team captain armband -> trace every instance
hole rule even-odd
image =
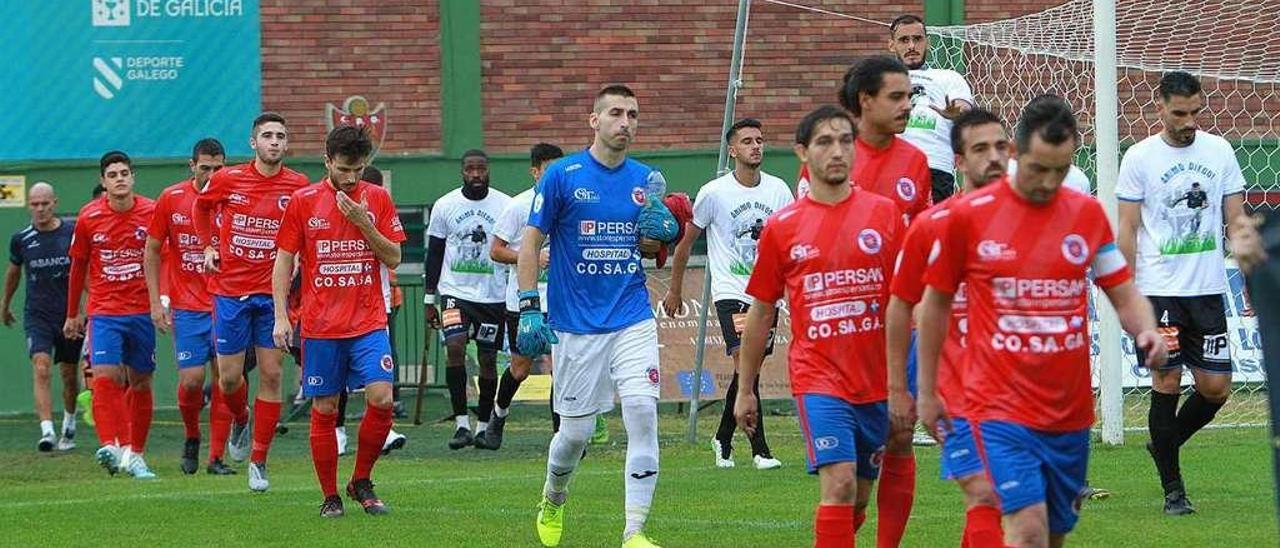
[[[1108,242],[1098,250],[1091,265],[1095,276],[1095,283],[1100,287],[1107,288],[1115,286],[1131,279],[1131,273],[1124,257],[1114,242]]]

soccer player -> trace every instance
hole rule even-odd
[[[693,218],[675,250],[671,281],[663,302],[664,311],[671,317],[683,310],[683,281],[692,247],[705,230],[709,233],[708,266],[711,270],[712,297],[724,338],[727,353],[734,361],[735,372],[726,391],[723,414],[712,444],[716,467],[733,468],[732,439],[737,425],[734,413],[734,405],[741,383],[737,370],[740,359],[740,337],[750,301],[745,289],[758,255],[759,242],[766,218],[794,201],[789,187],[780,179],[763,171],[764,137],[761,122],[746,117],[731,126],[725,136],[735,170],[705,184],[698,192],[693,207]],[[749,437],[755,468],[764,470],[778,468],[782,464],[770,452],[761,422],[754,436]],[[759,401],[758,379],[750,388]],[[764,353],[772,354],[772,337]]]
[[[596,135],[590,148],[559,160],[545,172],[535,192],[528,226],[521,241],[518,263],[520,317],[517,342],[522,355],[545,355],[555,344],[554,408],[561,416],[561,426],[550,443],[546,481],[535,528],[544,546],[558,546],[562,533],[568,484],[593,433],[596,414],[612,410],[615,391],[620,400],[628,440],[624,473],[625,509],[624,548],[657,546],[643,533],[659,475],[657,408],[660,376],[657,329],[647,292],[641,256],[655,256],[661,244],[675,241],[679,226],[661,201],[666,185],[659,172],[626,156],[638,125],[639,106],[633,91],[624,85],[609,85],[597,93],[589,122]],[[547,301],[549,324],[543,318],[537,284],[542,243],[551,238]]]
[[[1164,512],[1169,515],[1191,514],[1196,510],[1187,497],[1179,462],[1180,447],[1213,419],[1230,395],[1232,370],[1224,302],[1227,287],[1222,246],[1224,219],[1234,219],[1243,213],[1244,177],[1231,145],[1221,137],[1198,130],[1197,118],[1206,104],[1200,83],[1193,75],[1178,71],[1166,73],[1159,82],[1156,109],[1163,131],[1137,143],[1126,152],[1121,163],[1116,192],[1119,203],[1119,246],[1134,270],[1138,290],[1149,299],[1171,355],[1166,366],[1152,371],[1152,390],[1148,424],[1151,438],[1148,448],[1154,460],[1165,495]],[[1189,398],[1178,408],[1184,366],[1189,367],[1195,383]]]
[[[185,475],[197,472],[201,436],[199,420],[204,403],[205,366],[213,360],[212,304],[204,269],[204,243],[196,234],[191,215],[198,193],[205,188],[213,173],[222,168],[225,162],[225,150],[217,139],[205,138],[194,144],[189,165],[192,176],[165,189],[156,200],[156,210],[149,227],[144,266],[153,323],[162,333],[173,329],[178,371],[178,406],[184,427],[185,439],[180,468]],[[213,383],[210,400],[210,446],[207,473],[215,475],[228,475],[236,472],[222,462],[222,456],[230,431],[232,418],[226,408],[216,366],[212,369]],[[161,295],[160,281],[163,275],[168,281],[168,294]]]
[[[560,147],[546,143],[537,143],[530,150],[531,166],[528,170],[535,186],[515,196],[501,213],[495,225],[490,254],[492,261],[515,266],[538,182],[550,164],[565,155]],[[510,265],[506,291],[506,329],[508,348],[510,355],[510,365],[500,378],[493,413],[489,420],[483,447],[477,439],[477,447],[496,450],[501,447],[505,422],[512,400],[520,385],[528,376],[532,367],[534,357],[522,355],[519,350],[516,336],[519,320],[517,269]],[[546,292],[546,268],[550,250],[545,245],[539,255],[541,271],[538,282],[539,297],[545,300]],[[545,313],[546,305],[543,301],[541,310]],[[543,357],[550,360],[550,354]]]
[[[495,265],[490,256],[494,224],[510,201],[509,195],[490,187],[488,155],[482,150],[473,149],[464,153],[462,159],[462,186],[441,197],[432,207],[428,229],[424,292],[425,318],[431,327],[442,330],[446,346],[446,377],[456,428],[447,446],[454,451],[474,444],[481,449],[489,446],[484,438],[498,386],[496,356],[503,343],[505,324],[504,306],[507,277],[505,265]],[[466,345],[475,340],[479,365],[479,399],[475,432],[473,437],[467,409],[466,386],[468,382],[465,366]]]
[[[252,492],[265,492],[269,487],[266,460],[280,414],[283,351],[271,340],[274,317],[271,289],[271,271],[277,250],[275,241],[281,218],[294,190],[307,186],[307,177],[283,165],[283,158],[288,149],[289,134],[284,117],[270,112],[259,115],[252,124],[250,143],[256,154],[251,162],[216,171],[195,201],[192,214],[197,237],[204,243],[204,266],[213,296],[213,320],[219,384],[227,406],[235,421],[231,436],[231,457],[242,462],[248,445],[248,385],[245,378],[246,351],[255,350],[259,381],[254,407],[248,485]],[[215,211],[220,222],[214,246],[213,220]]]
[[[1059,191],[1079,142],[1078,127],[1069,107],[1061,100],[1034,100],[1024,109],[1014,137],[1021,169],[1014,180],[1001,179],[952,202],[925,274],[926,289],[920,307],[920,379],[918,412],[928,431],[943,440],[956,429],[938,392],[938,364],[954,296],[963,281],[969,308],[965,363],[962,367],[966,419],[976,426],[984,463],[1004,514],[1005,544],[1017,546],[1061,546],[1077,521],[1089,456],[1089,429],[1094,421],[1089,349],[1086,270],[1092,267],[1096,281],[1116,308],[1122,326],[1147,353],[1147,366],[1160,366],[1167,357],[1163,339],[1156,332],[1150,304],[1136,291],[1124,260],[1114,242],[1105,213],[1098,201],[1076,192]]]
[[[826,105],[806,115],[797,129],[795,151],[814,177],[810,194],[776,213],[763,228],[757,260],[745,292],[754,299],[745,317],[739,375],[744,386],[756,382],[776,313],[775,303],[786,295],[791,313],[792,344],[788,357],[790,377],[805,440],[809,473],[819,475],[821,494],[815,517],[815,547],[854,546],[855,533],[863,521],[884,452],[887,429],[884,320],[894,259],[905,227],[901,213],[892,201],[849,183],[849,167],[856,155],[854,124],[848,112]],[[750,435],[757,430],[760,418],[754,393],[740,389],[735,407],[738,422]]]
[[[953,304],[949,331],[941,360],[939,389],[952,419],[953,429],[943,440],[941,470],[943,479],[955,480],[965,495],[966,521],[962,544],[969,547],[1002,546],[1000,515],[992,489],[983,469],[969,423],[964,418],[964,398],[959,368],[962,364],[967,310],[965,290],[960,288]],[[912,314],[924,291],[923,276],[930,250],[946,217],[952,200],[948,199],[920,215],[905,235],[891,286],[892,293],[886,314],[888,350],[890,401],[899,405],[890,407],[890,418],[900,429],[911,428],[915,421],[916,410],[906,384],[906,369],[912,344]],[[973,108],[954,120],[948,141],[954,149],[955,163],[964,177],[964,186],[958,196],[1004,179],[1008,160],[1013,148],[1001,119],[989,111]]]
[[[959,116],[974,107],[974,99],[970,87],[962,75],[952,70],[928,66],[931,43],[923,20],[916,15],[904,14],[890,22],[890,40],[888,48],[910,69],[910,99],[912,107],[904,138],[919,148],[927,155],[932,184],[932,198],[935,204],[956,193],[954,172],[953,149],[950,143],[952,125]]]
[[[36,448],[42,452],[72,450],[75,446],[77,394],[79,390],[77,366],[83,340],[65,338],[60,325],[65,318],[68,278],[71,261],[69,253],[75,223],[62,221],[55,214],[58,201],[52,186],[45,182],[36,182],[28,192],[28,207],[32,224],[10,237],[10,264],[6,272],[3,302],[3,323],[10,327],[17,321],[11,311],[11,303],[25,269],[27,285],[23,316],[23,326],[28,345],[27,350],[33,366],[35,408],[41,432]],[[63,418],[60,438],[55,436],[52,410],[51,369],[54,363],[58,364],[62,380]]]
[[[316,474],[325,498],[321,508],[321,517],[340,517],[345,513],[337,489],[338,456],[334,421],[340,391],[364,386],[367,405],[360,427],[354,472],[345,492],[371,515],[387,514],[386,505],[374,494],[371,473],[393,423],[392,401],[393,367],[383,296],[389,282],[382,267],[395,268],[401,261],[400,244],[406,237],[391,197],[383,188],[359,180],[373,148],[368,132],[353,126],[339,126],[326,137],[325,180],[295,192],[282,220],[277,240],[279,248],[272,276],[275,307],[274,336],[277,346],[287,347],[293,336],[293,327],[287,313],[287,302],[296,260],[300,261],[302,280],[302,348],[305,395],[313,398],[310,443]]]
[[[92,201],[81,209],[77,218],[70,251],[72,261],[63,334],[68,339],[84,338],[86,330],[86,314],[80,312],[81,298],[88,278],[87,326],[92,357],[94,392],[93,403],[96,428],[101,447],[95,454],[96,460],[112,475],[122,468],[135,478],[147,480],[156,478],[143,459],[153,411],[151,379],[154,368],[155,333],[149,315],[147,290],[143,263],[146,231],[155,207],[154,200],[133,193],[134,175],[131,159],[122,151],[110,151],[100,158],[101,182],[106,190],[104,198]],[[127,449],[120,446],[127,438]]]

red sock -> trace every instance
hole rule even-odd
[[[125,389],[122,385],[117,384],[106,376],[98,376],[93,379],[94,392],[92,402],[92,406],[95,422],[95,429],[101,446],[117,444],[118,432],[118,426],[120,419],[115,412],[117,407],[116,402],[124,397]]]
[[[259,398],[255,400],[252,439],[252,447],[250,461],[254,463],[265,463],[273,439],[281,410],[281,403],[266,401]]]
[[[130,441],[133,453],[144,454],[153,414],[153,394],[149,387],[143,390],[129,389],[132,396],[130,403]]]
[[[895,548],[900,545],[912,510],[915,486],[916,466],[914,455],[896,455],[885,453],[880,476],[880,483],[877,493],[878,523],[877,528],[877,548]]]
[[[856,509],[855,507],[853,520],[855,534],[858,532],[866,520],[866,509]]]
[[[848,548],[854,546],[855,540],[854,512],[852,504],[820,504],[817,509],[815,520],[815,548]]]
[[[225,400],[228,409],[234,419],[236,424],[244,424],[248,419],[248,386],[247,382],[242,382],[237,390],[224,394]]]
[[[131,448],[131,437],[132,413],[134,393],[126,384],[123,388],[123,395],[116,400],[114,412],[116,419],[116,428],[118,443],[122,448]]]
[[[970,548],[1002,548],[1004,544],[1001,522],[1001,513],[995,506],[980,505],[969,509],[966,513],[966,518],[964,534],[964,542]]]
[[[361,422],[358,437],[358,446],[355,466],[352,477],[352,481],[370,478],[371,471],[380,454],[393,422],[391,407],[381,408],[370,405],[366,406],[365,415]]]
[[[209,461],[220,460],[224,453],[232,423],[232,416],[227,407],[224,396],[219,386],[215,383],[212,388],[209,420],[210,425]]]
[[[313,407],[311,412],[310,433],[310,444],[315,472],[323,494],[326,498],[337,495],[338,454],[335,428],[337,419],[337,413],[323,414]]]
[[[179,385],[178,394],[178,404],[185,431],[185,439],[197,439],[201,438],[200,423],[200,414],[204,404],[203,391],[201,387],[184,388]]]

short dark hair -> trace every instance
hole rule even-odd
[[[854,127],[854,131],[856,135],[856,127],[851,116],[844,110],[833,105],[823,105],[808,113],[801,121],[796,131],[796,143],[807,147],[812,139],[816,127],[823,122],[835,119],[842,119],[848,121],[850,125]]]
[[[1198,95],[1202,92],[1201,84],[1195,76],[1185,71],[1172,71],[1164,74],[1159,82],[1158,89],[1158,93],[1163,101],[1167,101],[1173,96],[1188,97]]]
[[[92,193],[92,198],[96,199],[106,192],[106,188],[100,183],[95,185]]]
[[[117,150],[113,150],[104,154],[100,159],[100,176],[104,176],[107,169],[111,164],[120,163],[125,163],[132,171],[132,160],[125,152]]]
[[[730,126],[726,132],[724,137],[726,142],[731,142],[738,131],[744,128],[754,128],[758,130],[762,130],[762,123],[756,119],[748,117],[739,120]]]
[[[263,112],[254,119],[251,129],[251,133],[256,135],[258,128],[266,123],[275,122],[283,125],[287,125],[285,118],[279,113],[267,111],[269,112]]]
[[[487,163],[488,159],[488,155],[481,149],[470,149],[465,151],[461,157],[461,163],[465,165],[465,163],[468,158],[477,157],[484,159]]]
[[[1078,143],[1079,137],[1078,123],[1069,104],[1059,96],[1051,94],[1044,94],[1032,99],[1023,109],[1015,133],[1015,143],[1021,154],[1030,150],[1032,138],[1037,135],[1047,144],[1057,145],[1071,139]]]
[[[897,30],[903,25],[916,24],[920,24],[928,30],[922,18],[913,14],[904,14],[893,19],[889,26],[891,36],[895,35]]]
[[[380,187],[384,185],[384,177],[382,171],[376,167],[368,164],[363,170],[360,179],[363,181]]]
[[[602,88],[596,95],[593,105],[593,112],[599,107],[599,103],[605,96],[612,95],[628,98],[634,98],[636,95],[631,88],[623,84],[610,84]]]
[[[861,109],[858,99],[859,94],[866,94],[873,97],[878,95],[884,84],[884,75],[888,73],[898,73],[909,76],[909,69],[900,61],[894,57],[886,55],[876,55],[864,58],[852,64],[846,72],[843,78],[843,84],[838,94],[838,98],[841,105],[856,116],[861,116]]]
[[[193,147],[191,159],[193,162],[198,160],[199,155],[203,154],[209,156],[225,156],[225,150],[222,144],[216,138],[205,138],[196,142]]]
[[[366,159],[371,155],[373,148],[372,141],[366,128],[349,125],[341,125],[330,131],[326,137],[325,146],[326,156],[332,161],[340,155],[350,160],[361,160]]]
[[[1004,122],[994,113],[988,110],[980,108],[974,108],[963,113],[955,120],[950,132],[950,138],[952,149],[955,154],[963,154],[965,146],[963,140],[963,131],[968,128],[993,123],[1004,127]]]
[[[530,156],[531,166],[536,167],[540,166],[547,162],[563,157],[564,153],[562,149],[555,145],[543,142],[533,145],[530,150]]]

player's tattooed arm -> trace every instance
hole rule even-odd
[[[754,386],[763,361],[769,336],[777,311],[773,303],[754,299],[748,311],[742,335],[739,365],[739,386]],[[740,427],[750,435],[754,436],[760,419],[758,413],[758,402],[752,390],[739,390],[735,404],[735,417]]]
[[[937,376],[939,359],[946,336],[954,296],[928,285],[920,305],[918,331],[918,371],[917,378],[918,388],[917,413],[922,423],[931,436],[940,441],[952,427],[943,404],[937,392]]]

